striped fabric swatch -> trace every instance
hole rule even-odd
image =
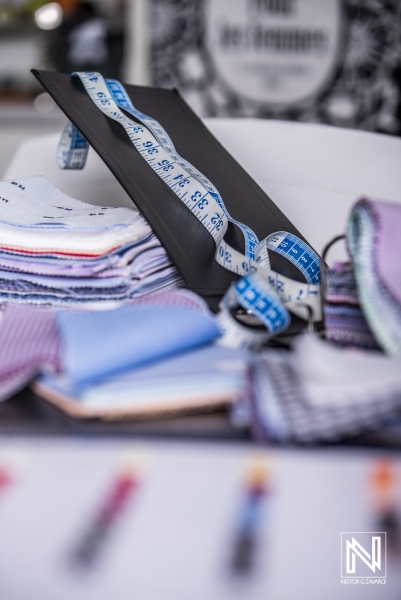
[[[342,346],[350,346],[371,349],[380,349],[371,331],[361,308],[352,263],[345,263],[337,263],[330,269],[326,273],[327,282],[324,309],[326,339]]]
[[[64,194],[43,177],[37,176],[0,183],[0,302],[13,301],[32,305],[69,308],[76,306],[91,308],[108,303],[120,306],[131,299],[160,290],[176,289],[184,286],[184,282],[147,222],[134,208],[98,207],[79,201]]]
[[[37,375],[42,372],[56,373],[60,370],[61,360],[61,348],[60,339],[54,312],[8,303],[1,316],[0,327],[0,400],[4,400],[24,387]]]

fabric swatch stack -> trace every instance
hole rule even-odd
[[[214,344],[221,334],[216,320],[203,300],[188,290],[176,290],[148,295],[132,301],[129,305],[113,310],[81,311],[45,310],[8,302],[0,318],[0,401],[6,399],[40,375],[33,388],[40,395],[74,417],[92,417],[116,418],[165,414],[179,411],[198,410],[227,405],[247,393],[248,354]]]
[[[401,269],[399,257],[401,256],[401,204],[363,199],[354,204],[349,220],[347,231],[347,245],[350,254],[351,262],[336,265],[328,271],[327,277],[326,304],[324,309],[326,336],[328,340],[344,345],[375,349],[380,348],[389,354],[401,354]]]
[[[348,225],[347,240],[357,283],[359,297],[362,309],[375,338],[384,351],[389,354],[401,354],[401,204],[361,199],[354,207],[351,213]]]
[[[41,310],[34,306],[7,303],[0,317],[0,401],[31,381],[39,373],[62,373],[66,381],[78,386],[105,377],[133,366],[151,361],[207,342],[219,336],[219,330],[203,301],[186,289],[148,295],[133,301],[129,305],[113,310],[81,311]]]
[[[347,243],[351,261],[335,265],[327,274],[325,314],[326,341],[313,334],[303,334],[295,342],[292,352],[268,351],[255,358],[253,366],[253,398],[248,419],[258,437],[277,440],[282,442],[295,441],[305,443],[336,440],[392,422],[401,422],[401,204],[362,199],[355,204],[350,215],[347,231]],[[355,347],[351,349],[338,348],[328,341]],[[368,352],[364,349],[380,349],[385,352]]]
[[[0,303],[9,300],[43,306],[99,307],[109,303],[113,306],[151,292],[182,287],[183,281],[158,240],[142,216],[135,209],[93,206],[74,199],[62,193],[43,177],[38,176],[0,183]]]

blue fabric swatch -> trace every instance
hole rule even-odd
[[[220,331],[213,316],[207,312],[187,308],[166,306],[128,306],[116,310],[85,313],[77,313],[60,311],[56,316],[63,345],[63,371],[75,385],[84,384],[121,371],[125,369],[207,343],[220,336]]]

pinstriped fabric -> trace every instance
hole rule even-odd
[[[35,376],[40,372],[47,371],[58,371],[61,363],[60,358],[61,346],[54,313],[30,307],[11,304],[5,306],[0,323],[0,399],[5,399],[23,387]]]
[[[159,305],[160,306],[174,306],[180,308],[189,308],[202,311],[202,312],[209,313],[206,303],[197,295],[185,289],[178,289],[180,290],[168,291],[162,291],[146,295],[132,301],[129,305],[138,306],[144,305],[153,306]]]

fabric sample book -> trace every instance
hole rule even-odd
[[[348,225],[347,238],[350,254],[353,262],[361,306],[371,329],[380,346],[389,354],[401,354],[401,265],[400,261],[401,251],[401,204],[372,200],[364,198],[357,202],[352,211]]]

